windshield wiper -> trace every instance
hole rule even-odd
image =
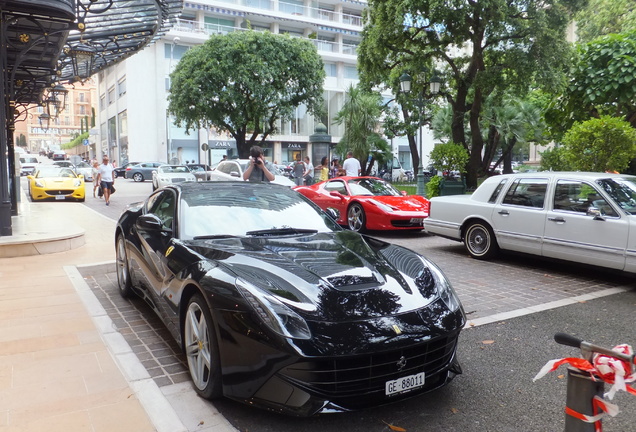
[[[245,232],[247,236],[271,236],[282,235],[305,234],[313,234],[319,231],[312,229],[304,229],[287,227],[285,228],[277,228],[258,230]]]
[[[205,235],[197,236],[193,237],[193,240],[210,239],[218,239],[231,238],[235,238],[239,236],[227,234],[213,234],[211,235]]]

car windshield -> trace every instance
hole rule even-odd
[[[371,178],[356,178],[348,181],[348,184],[352,195],[371,196],[402,196],[402,194],[390,184],[385,181]]]
[[[636,177],[632,178],[627,178],[605,179],[598,180],[597,182],[602,188],[616,203],[621,208],[630,215],[636,215]]]
[[[91,168],[91,167],[88,163],[84,162],[79,162],[81,163],[76,164],[76,168]]]
[[[201,166],[196,166],[190,165],[189,167],[190,171],[195,172],[199,172],[204,171],[204,168]]]
[[[73,178],[77,177],[73,170],[69,168],[52,167],[48,167],[40,170],[36,173],[35,177],[39,178],[62,177]]]
[[[191,171],[185,166],[171,166],[167,165],[165,166],[160,166],[159,168],[159,172],[162,173],[188,173]]]
[[[180,210],[180,235],[182,239],[192,239],[196,237],[263,235],[268,232],[278,235],[298,234],[304,232],[328,232],[340,230],[339,226],[316,206],[300,194],[286,187],[267,184],[236,183],[234,186],[226,184],[215,186],[197,187],[182,194]]]
[[[23,158],[20,158],[21,163],[38,163],[38,159],[34,157],[27,157]]]

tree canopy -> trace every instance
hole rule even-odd
[[[296,107],[305,105],[310,113],[319,114],[322,108],[323,83],[325,75],[323,63],[315,47],[310,41],[266,32],[241,31],[220,35],[212,35],[206,42],[187,51],[170,76],[169,112],[175,116],[175,123],[189,130],[202,127],[216,129],[221,132],[227,132],[236,140],[239,157],[248,157],[251,145],[262,144],[270,134],[277,132],[278,121],[292,119]]]
[[[575,20],[577,24],[577,32],[578,40],[583,43],[590,42],[598,37],[614,33],[621,33],[636,30],[636,2],[633,0],[589,0],[588,5],[576,15]]]
[[[607,115],[624,118],[636,128],[636,57],[636,30],[628,33],[607,35],[585,44],[580,45],[572,62],[569,75],[569,85],[545,116],[555,130],[567,130],[575,122]]]
[[[370,0],[368,16],[359,50],[359,62],[361,69],[361,78],[368,86],[381,86],[391,89],[407,114],[416,112],[414,98],[398,94],[400,74],[406,72],[415,77],[426,66],[431,70],[435,69],[445,82],[441,94],[452,110],[451,141],[463,145],[470,153],[466,185],[476,187],[477,179],[486,169],[481,158],[485,142],[480,123],[484,100],[496,90],[503,95],[503,89],[513,90],[523,95],[533,82],[548,87],[556,87],[562,84],[562,68],[568,59],[569,46],[565,39],[565,30],[574,13],[584,5],[586,0],[548,0],[540,2],[529,0],[510,2],[506,0],[471,1],[423,0]],[[421,92],[426,83],[420,83],[416,91]]]

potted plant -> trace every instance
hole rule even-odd
[[[429,198],[438,195],[453,195],[465,193],[466,188],[463,176],[465,171],[465,167],[469,160],[469,155],[466,149],[461,145],[452,143],[439,144],[434,147],[429,156],[433,167],[443,174],[439,179],[432,178],[427,185],[427,194]],[[456,176],[459,172],[459,177]]]

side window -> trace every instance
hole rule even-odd
[[[330,191],[328,192],[336,191],[342,194],[343,195],[348,195],[347,190],[343,181],[330,181],[332,182],[328,182],[325,186],[325,190]]]
[[[544,206],[545,196],[547,188],[547,179],[517,179],[512,184],[508,190],[502,204],[513,205],[536,208],[543,208]]]
[[[160,218],[165,228],[174,229],[173,225],[176,208],[176,195],[171,191],[162,191],[157,197],[147,211],[154,214]]]
[[[614,217],[618,216],[611,206],[591,184],[575,181],[560,180],[557,184],[555,191],[554,203],[553,206],[554,210],[570,211],[585,214],[592,208],[598,209],[602,215]]]
[[[505,179],[500,182],[493,192],[489,200],[487,201],[490,203],[495,203],[502,189],[507,182],[507,179]]]
[[[221,163],[217,168],[217,170],[221,172],[229,175],[231,171],[232,165],[231,167],[231,163]]]

